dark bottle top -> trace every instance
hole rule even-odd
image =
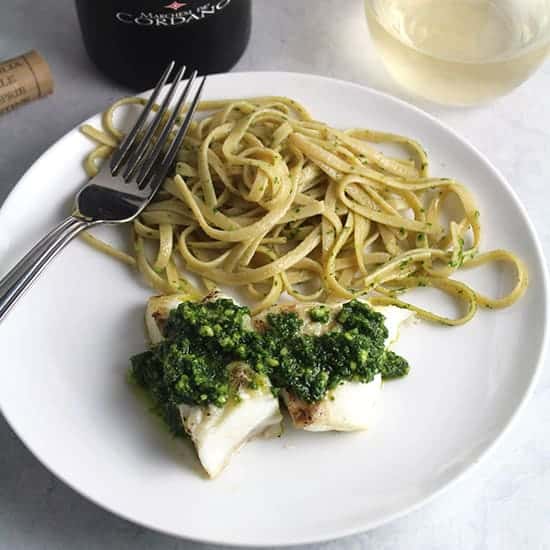
[[[251,17],[251,0],[187,0],[183,2],[175,0],[75,0],[87,53],[98,68],[111,78],[136,90],[143,90],[153,87],[169,61],[174,60],[181,65],[186,65],[188,70],[197,69],[201,75],[227,71],[236,63],[244,51],[249,40]]]

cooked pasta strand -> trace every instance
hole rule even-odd
[[[421,318],[451,326],[463,324],[471,319],[479,308],[508,308],[523,295],[528,283],[527,267],[510,251],[498,250],[480,253],[482,235],[479,212],[471,191],[454,179],[429,177],[428,155],[419,143],[407,137],[368,129],[339,130],[312,119],[305,107],[286,97],[262,97],[202,102],[198,108],[207,114],[193,123],[178,154],[178,162],[153,202],[133,221],[134,253],[132,257],[85,233],[84,239],[96,248],[128,264],[135,265],[151,286],[162,293],[185,292],[196,297],[202,292],[187,281],[185,272],[195,273],[208,291],[216,285],[236,286],[248,292],[255,302],[254,314],[276,304],[284,292],[298,301],[327,301],[365,296],[374,304],[391,304],[415,310]],[[84,161],[86,173],[93,177],[124,135],[116,125],[116,111],[123,106],[143,106],[142,98],[124,98],[105,111],[102,130],[84,124],[81,131],[97,144]],[[507,262],[517,271],[514,287],[504,296],[491,299],[452,277],[461,268],[474,268],[490,262]],[[447,318],[404,301],[401,295],[418,286],[431,287],[456,299],[463,307],[458,318]],[[382,148],[385,143],[404,148],[404,156],[386,155]],[[462,211],[451,220],[446,205],[451,195]]]

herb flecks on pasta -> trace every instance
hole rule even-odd
[[[480,215],[473,196],[464,185],[452,179],[429,177],[427,155],[419,143],[406,137],[367,129],[338,130],[312,119],[305,107],[285,97],[263,97],[259,98],[202,102],[200,109],[208,114],[192,124],[179,153],[175,169],[149,207],[133,223],[134,254],[125,254],[89,235],[84,238],[97,248],[137,268],[152,287],[164,294],[185,292],[197,298],[217,285],[242,286],[256,302],[253,314],[272,306],[285,292],[298,301],[348,300],[366,294],[373,305],[393,304],[414,310],[422,318],[457,326],[471,320],[478,307],[501,308],[512,305],[525,291],[528,277],[524,264],[513,253],[503,250],[480,253],[481,234]],[[489,298],[453,278],[455,271],[499,260],[513,265],[518,276],[514,288],[504,298]],[[127,98],[116,103],[104,114],[102,131],[85,125],[81,130],[98,144],[84,162],[89,176],[95,174],[99,162],[110,154],[123,135],[114,125],[114,111],[124,104],[144,104],[141,98]],[[464,305],[461,317],[450,319],[403,301],[402,295],[412,288],[427,286],[446,292]],[[397,158],[381,152],[379,144],[398,146],[407,156]],[[204,290],[192,285],[185,276],[190,272],[199,276]],[[152,243],[157,250],[153,258],[147,251]]]

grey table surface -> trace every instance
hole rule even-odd
[[[545,368],[531,401],[498,448],[467,477],[430,504],[404,518],[376,530],[317,547],[334,550],[348,550],[364,548],[421,550],[440,549],[542,550],[550,548],[550,370]],[[88,62],[80,37],[72,0],[5,0],[0,3],[0,58],[6,58],[36,47],[51,64],[56,84],[55,94],[0,117],[0,203],[39,154],[71,128],[128,91],[109,82]],[[118,518],[92,504],[54,477],[30,454],[0,416],[0,549],[164,549],[190,549],[213,548],[161,535]],[[235,70],[285,70],[314,73],[358,82],[409,99],[386,74],[371,45],[360,0],[254,0],[254,19],[251,43]],[[495,163],[514,186],[537,228],[547,257],[550,250],[550,225],[547,212],[550,199],[550,106],[550,64],[546,64],[531,80],[508,96],[486,106],[473,109],[451,109],[416,102],[466,137]]]

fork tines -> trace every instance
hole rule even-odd
[[[180,126],[176,124],[182,108],[198,75],[196,69],[191,75],[182,91],[177,95],[178,87],[183,80],[186,67],[181,67],[177,72],[159,108],[156,103],[162,89],[167,83],[176,63],[172,61],[164,71],[133,128],[126,136],[111,159],[110,167],[113,177],[121,173],[125,182],[135,181],[142,189],[154,180],[156,186],[161,184],[172,166],[198,104],[206,78],[203,77],[194,95],[185,117]],[[157,108],[156,112],[149,122],[150,115]],[[175,97],[175,104],[169,109]]]

